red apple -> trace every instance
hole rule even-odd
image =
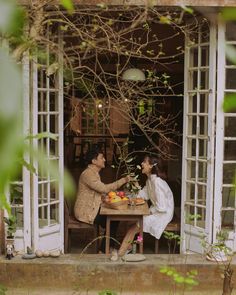
[[[119,191],[119,195],[122,199],[125,195],[126,194],[122,191]]]

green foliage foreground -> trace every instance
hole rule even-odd
[[[57,141],[57,138],[52,134],[40,134],[31,136],[28,134],[23,134],[23,82],[21,66],[13,59],[9,53],[10,51],[7,40],[13,44],[17,44],[26,38],[23,28],[27,24],[26,14],[22,7],[17,6],[15,1],[5,0],[0,0],[0,86],[0,164],[0,208],[6,209],[10,215],[10,206],[7,201],[6,194],[6,190],[11,180],[16,179],[18,175],[22,172],[22,166],[26,167],[31,173],[36,173],[32,163],[36,160],[40,165],[45,167],[57,181],[62,181],[60,172],[56,166],[49,163],[51,161],[46,161],[43,152],[40,153],[32,148],[31,139],[39,139],[45,137],[50,137]],[[72,195],[74,191],[73,181],[65,170],[64,177],[64,186],[66,195]],[[24,158],[25,152],[30,155],[30,162],[26,162]],[[67,6],[70,1],[65,1]]]

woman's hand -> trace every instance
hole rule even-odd
[[[126,182],[126,183],[131,181],[131,179],[130,175],[128,175],[124,177]]]

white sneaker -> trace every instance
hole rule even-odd
[[[118,251],[115,249],[114,249],[111,254],[110,260],[114,262],[114,261],[118,261],[119,257],[118,255]]]

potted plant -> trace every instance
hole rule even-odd
[[[5,248],[6,254],[6,258],[10,260],[10,259],[14,257],[14,235],[16,231],[16,217],[13,215],[9,215],[8,217],[4,217],[4,221],[7,226],[6,235],[6,240],[5,238],[6,243]]]
[[[12,242],[13,245],[14,241],[14,235],[16,231],[16,217],[13,215],[9,215],[8,217],[4,217],[4,221],[7,226],[6,233],[7,233],[6,238],[6,242],[7,240],[8,244]]]

